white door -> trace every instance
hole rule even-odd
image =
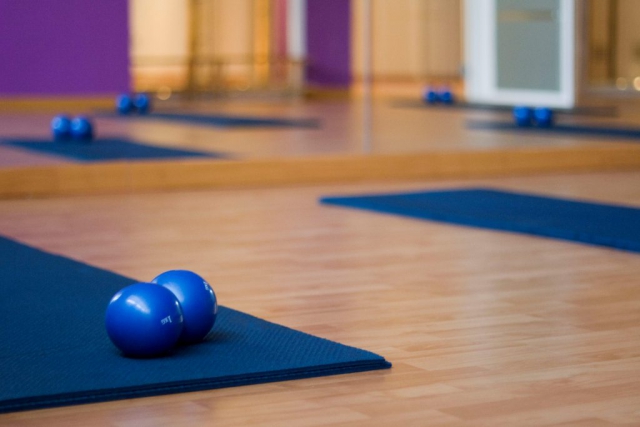
[[[574,0],[465,0],[464,22],[465,40],[465,94],[468,102],[488,104],[541,106],[571,108],[575,105],[574,68],[575,44],[574,40],[575,10]]]

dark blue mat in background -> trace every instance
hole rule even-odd
[[[311,119],[289,119],[265,117],[241,116],[212,114],[179,113],[157,112],[153,112],[149,114],[143,115],[117,116],[122,118],[175,121],[189,124],[228,128],[256,128],[265,127],[269,128],[290,127],[313,128],[319,127],[319,120]]]
[[[640,128],[626,127],[611,127],[589,126],[562,124],[556,124],[551,127],[539,127],[535,126],[525,127],[517,126],[514,122],[494,121],[486,121],[474,120],[468,122],[467,128],[481,130],[504,131],[527,133],[557,134],[583,136],[588,136],[601,137],[609,139],[620,139],[635,140],[640,139]]]
[[[6,412],[192,391],[348,373],[388,368],[390,364],[381,356],[286,328],[222,306],[213,330],[201,344],[179,348],[168,356],[154,359],[132,359],[123,357],[109,340],[104,325],[106,307],[114,293],[134,280],[0,237],[0,287],[3,296],[0,300],[0,412]]]
[[[27,150],[84,162],[97,162],[127,160],[147,160],[181,158],[222,158],[227,156],[219,153],[190,150],[142,144],[121,138],[99,138],[88,143],[76,141],[55,142],[51,140],[14,139],[2,139],[0,143]]]
[[[321,203],[400,215],[415,218],[489,229],[516,232],[608,247],[636,252],[640,252],[640,209],[636,208],[592,203],[487,189],[463,189],[395,194],[354,196],[348,197],[326,197],[321,199]]]
[[[489,104],[471,103],[463,101],[459,101],[449,104],[441,103],[429,104],[421,100],[411,99],[413,100],[402,100],[394,101],[393,106],[401,108],[438,109],[463,110],[475,110],[486,111],[507,112],[511,113],[513,110],[513,105],[499,105]],[[616,107],[612,106],[583,106],[585,107],[563,108],[554,108],[553,110],[556,115],[563,116],[580,116],[603,117],[616,117],[619,115]]]

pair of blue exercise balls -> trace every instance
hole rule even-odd
[[[554,124],[554,115],[553,110],[547,107],[536,107],[536,108],[525,106],[516,106],[513,110],[513,117],[517,126],[522,127],[529,127],[535,125],[539,127],[552,127]]]
[[[444,104],[452,104],[456,101],[452,91],[448,88],[444,87],[439,89],[429,88],[425,89],[423,96],[423,101],[429,104],[443,103]]]
[[[116,109],[119,114],[126,115],[134,113],[145,114],[150,113],[152,106],[151,99],[149,95],[145,93],[139,93],[137,94],[121,94],[116,97]]]
[[[79,116],[72,118],[61,113],[53,118],[50,125],[52,134],[54,141],[70,141],[75,140],[77,141],[88,142],[94,139],[94,126],[91,120],[85,116]]]
[[[113,344],[127,357],[140,358],[149,358],[165,355],[177,346],[197,343],[203,340],[214,326],[218,310],[217,298],[213,289],[206,280],[199,275],[189,270],[170,270],[159,275],[148,283],[136,283],[122,289],[113,296],[107,307],[105,322],[107,333]]]

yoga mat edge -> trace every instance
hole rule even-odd
[[[640,209],[621,205],[610,205],[577,200],[572,200],[484,188],[451,189],[417,192],[354,196],[324,197],[320,199],[320,203],[407,217],[465,226],[519,233],[611,248],[633,252],[640,252],[640,228],[635,224],[640,224]],[[503,212],[484,215],[481,209],[463,205],[470,202],[464,198],[472,194],[476,199],[482,195],[501,200]],[[528,218],[518,211],[519,218],[513,217],[513,212],[509,212],[510,206],[516,206],[523,203],[528,204],[532,209],[544,204],[548,205],[548,211],[538,211]],[[457,197],[460,197],[460,205],[453,208],[437,200],[427,207],[429,198],[443,198],[448,204]],[[421,199],[424,205],[411,204],[411,198]],[[615,221],[609,220],[613,214]]]

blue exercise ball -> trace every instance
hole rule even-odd
[[[431,88],[427,88],[424,92],[423,95],[423,101],[429,104],[434,104],[438,102],[439,98],[438,94],[435,90]]]
[[[554,120],[554,116],[553,112],[550,108],[544,107],[539,107],[534,110],[534,119],[537,126],[542,127],[549,127],[553,126]]]
[[[441,102],[445,104],[450,104],[454,103],[454,96],[450,89],[444,89],[439,92],[438,97],[440,101]]]
[[[94,136],[94,127],[90,119],[84,116],[79,116],[71,120],[70,130],[72,138],[76,140],[83,141],[91,141]]]
[[[162,286],[171,291],[177,298],[183,311],[184,319],[184,328],[180,340],[183,343],[187,344],[199,342],[209,333],[215,322],[218,310],[217,299],[213,289],[202,277],[195,273],[187,270],[171,270],[163,273],[152,280],[152,282]]]
[[[513,110],[513,117],[515,122],[517,126],[524,127],[531,126],[533,123],[533,110],[531,107],[521,106],[516,106]]]
[[[68,116],[60,114],[54,117],[52,120],[50,125],[53,138],[57,141],[69,140],[71,137],[71,120]]]
[[[142,93],[135,95],[133,102],[135,109],[141,114],[146,114],[150,112],[151,108],[151,100],[148,94]]]
[[[116,97],[116,108],[117,112],[124,115],[129,114],[135,109],[134,103],[132,97],[127,94],[121,94]]]
[[[124,288],[115,294],[108,305],[105,322],[108,335],[114,345],[122,351],[126,356],[143,358],[159,356],[166,353],[176,345],[182,332],[184,323],[181,307],[175,295],[166,288],[149,283],[137,283]]]

